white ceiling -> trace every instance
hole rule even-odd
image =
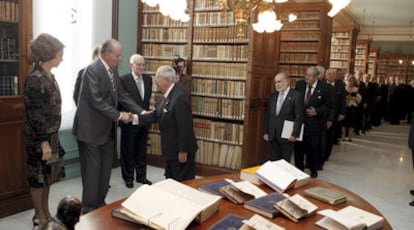
[[[388,51],[394,54],[407,54],[414,55],[414,0],[352,0],[350,4],[346,7],[345,11],[351,15],[360,26],[359,37],[363,39],[369,38],[373,39],[372,46],[381,47],[380,52],[384,53]]]

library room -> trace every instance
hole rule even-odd
[[[408,0],[344,0],[70,0],[0,0],[0,229],[126,229],[211,229],[333,229],[408,230],[414,227],[414,130],[412,120],[414,113],[414,1]]]

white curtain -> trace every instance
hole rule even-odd
[[[49,33],[61,40],[65,45],[63,61],[56,69],[52,70],[56,77],[62,94],[62,123],[61,130],[72,128],[73,118],[76,108],[72,98],[77,72],[92,61],[92,51],[96,44],[101,43],[111,37],[112,13],[112,0],[33,0],[33,36],[34,38],[41,33]]]

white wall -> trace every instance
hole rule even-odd
[[[65,44],[63,62],[53,71],[59,84],[62,95],[62,121],[61,130],[72,129],[73,118],[76,108],[72,98],[74,85],[78,70],[90,63],[92,51],[96,44],[101,43],[110,38],[112,33],[112,0],[33,0],[33,36],[35,37],[44,32],[54,35]]]

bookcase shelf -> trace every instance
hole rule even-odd
[[[331,44],[330,55],[330,63],[329,68],[340,68],[352,73],[354,70],[356,41],[357,31],[355,27],[334,27],[332,30]]]
[[[199,149],[196,156],[196,171],[198,175],[212,175],[232,172],[238,169],[258,164],[268,160],[267,145],[262,138],[262,128],[269,98],[274,91],[274,84],[273,79],[276,73],[285,69],[291,70],[291,75],[303,77],[307,66],[317,64],[328,66],[329,49],[331,30],[332,20],[326,15],[330,6],[326,3],[285,3],[280,7],[299,13],[297,22],[287,23],[287,15],[281,16],[284,21],[285,25],[281,32],[267,33],[257,33],[253,31],[251,25],[242,27],[236,26],[234,22],[234,13],[230,11],[221,11],[215,5],[215,0],[188,0],[188,7],[191,18],[186,32],[180,31],[186,35],[186,42],[179,43],[182,56],[187,59],[187,74],[192,76],[192,91],[191,95],[195,133],[198,141]],[[140,35],[150,27],[144,23],[138,30],[138,48],[146,59],[147,72],[152,73],[162,64],[171,64],[166,55],[160,55],[152,56],[145,50],[145,46],[169,44],[167,40],[151,37],[152,42]],[[160,139],[158,131],[150,132],[148,152],[149,154],[148,163],[163,166],[159,146]],[[156,16],[146,16],[147,12],[151,12],[140,3],[140,9],[147,9],[141,12],[142,17],[155,18],[159,21],[166,21]],[[243,35],[241,39],[236,36],[241,30]],[[257,18],[254,11],[251,19]],[[158,25],[151,24],[155,29]]]
[[[355,57],[355,62],[354,66],[355,72],[358,71],[362,71],[363,73],[367,73],[368,68],[368,64],[370,45],[371,41],[369,40],[357,40],[356,46]]]
[[[29,193],[29,188],[26,177],[26,156],[24,148],[24,127],[25,113],[23,95],[23,86],[26,78],[31,68],[31,63],[28,62],[27,46],[32,39],[32,0],[0,0],[0,104],[1,111],[0,114],[0,152],[1,164],[0,177],[2,181],[0,188],[0,218],[12,214],[31,208],[32,206]],[[11,112],[2,112],[4,111],[13,111]]]

